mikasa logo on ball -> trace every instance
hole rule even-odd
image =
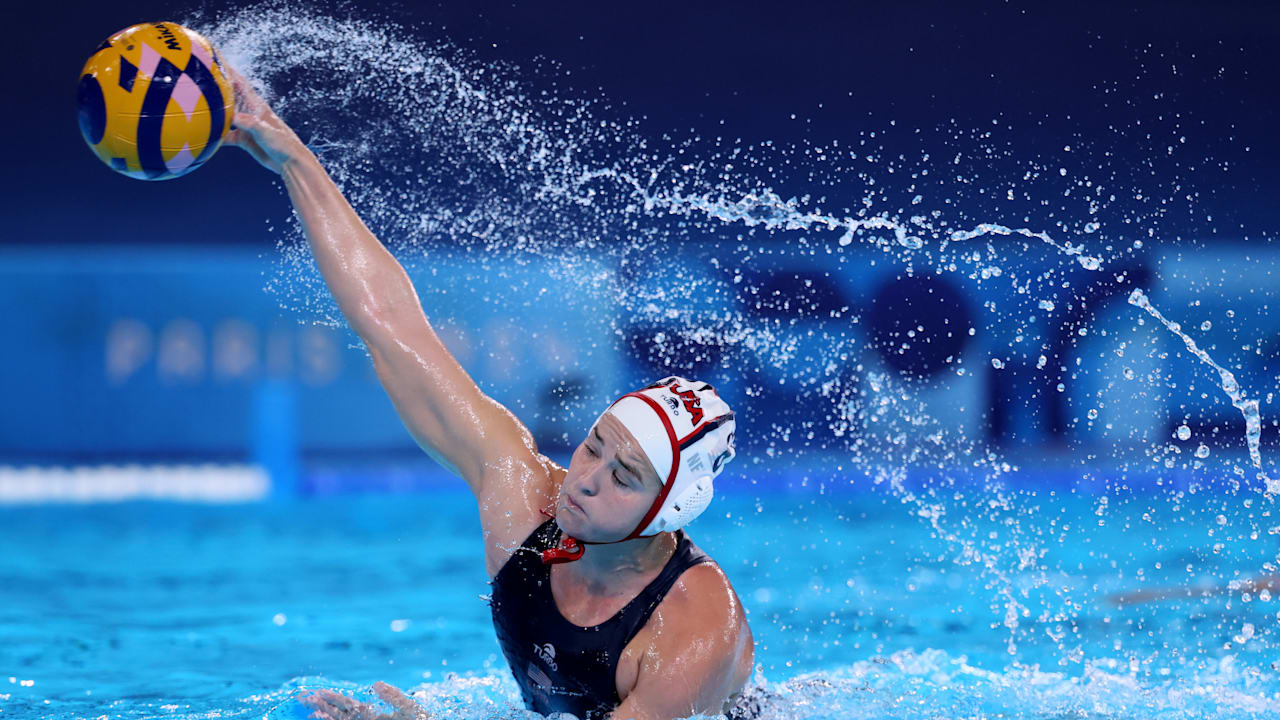
[[[163,23],[154,23],[153,25],[158,31],[164,43],[169,49],[178,50],[182,49],[180,42],[171,30]]]

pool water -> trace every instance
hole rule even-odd
[[[950,490],[969,510],[952,525],[921,516],[911,491],[849,483],[788,489],[727,488],[689,534],[724,566],[750,615],[766,718],[1264,717],[1280,706],[1279,656],[1272,643],[1279,604],[1268,597],[1209,596],[1116,608],[1106,596],[1140,587],[1195,585],[1254,572],[1274,553],[1275,536],[1237,529],[1245,497],[1210,491],[1114,490],[1107,500],[1067,488],[1005,491]],[[305,717],[308,711],[292,699],[299,687],[341,687],[363,695],[378,679],[409,689],[439,717],[526,717],[490,626],[476,515],[469,493],[447,484],[434,494],[341,496],[249,505],[121,504],[0,508],[0,718]],[[994,500],[1012,510],[985,513]]]

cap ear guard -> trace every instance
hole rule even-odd
[[[699,477],[690,482],[674,497],[669,496],[666,502],[655,518],[640,534],[647,535],[676,530],[683,527],[700,515],[709,506],[714,494],[713,479],[710,475]]]

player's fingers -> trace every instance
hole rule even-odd
[[[232,123],[232,127],[236,129],[243,129],[252,132],[261,129],[262,125],[261,119],[257,116],[248,112],[236,112],[233,117]]]
[[[224,63],[223,68],[228,78],[232,83],[236,90],[249,94],[253,92],[252,86],[244,76],[233,66],[228,63]]]
[[[327,702],[314,692],[313,694],[300,697],[299,702],[304,705],[313,709],[314,711],[310,717],[318,718],[321,720],[335,720],[338,709]]]
[[[259,113],[266,103],[247,80],[237,73],[230,77],[235,100],[236,107]]]
[[[384,682],[379,681],[373,685],[373,689],[377,695],[389,704],[398,709],[403,709],[410,708],[416,704],[410,699],[399,689]]]
[[[334,691],[328,690],[321,690],[323,699],[345,712],[354,712],[358,710],[361,704],[354,699]]]
[[[399,689],[384,682],[376,682],[373,687],[375,693],[398,711],[397,716],[417,720],[424,720],[430,716],[426,709],[407,696]]]

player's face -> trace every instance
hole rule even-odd
[[[649,509],[661,490],[661,482],[651,464],[632,435],[616,417],[607,412],[588,433],[573,455],[557,500],[557,522],[565,533],[580,540],[592,542],[608,542],[620,540],[632,532]]]

